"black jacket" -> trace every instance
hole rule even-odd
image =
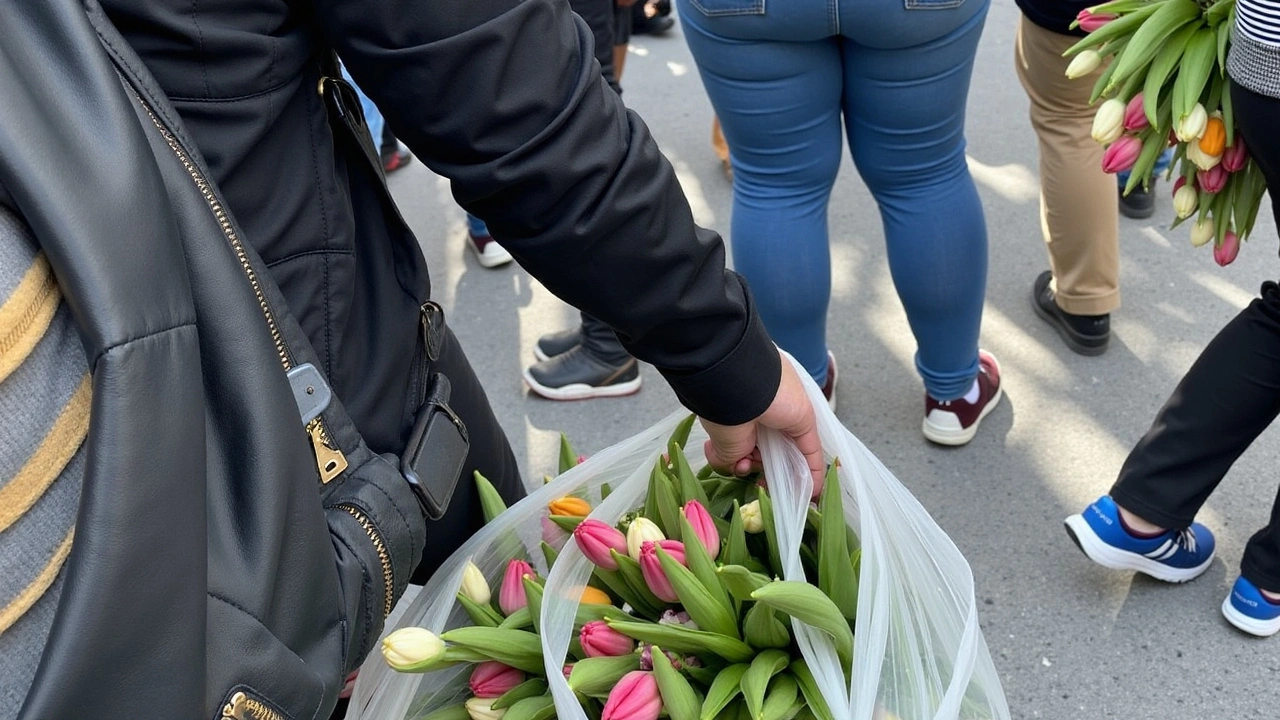
[[[172,100],[254,247],[262,255],[320,357],[324,369],[371,448],[399,453],[415,402],[406,400],[420,304],[430,295],[427,272],[416,242],[389,202],[380,178],[332,133],[317,86],[322,55],[335,48],[362,89],[377,103],[396,134],[433,170],[451,179],[459,204],[482,219],[522,266],[563,299],[611,324],[632,354],[657,366],[689,409],[720,423],[744,422],[766,409],[776,388],[781,368],[740,276],[725,270],[723,244],[714,233],[696,229],[674,173],[638,117],[627,112],[592,60],[589,32],[562,0],[439,0],[430,3],[306,0],[103,0],[108,14]]]
[[[1081,10],[1101,4],[1098,0],[1016,0],[1017,4],[1027,18],[1037,25],[1053,32],[1083,36],[1084,31],[1069,28]]]

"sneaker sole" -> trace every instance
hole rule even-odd
[[[582,383],[577,383],[558,388],[549,387],[537,382],[526,369],[522,374],[524,380],[533,392],[545,398],[555,400],[576,400],[607,397],[616,397],[634,394],[641,389],[642,377],[638,376],[633,380],[605,386],[593,386]]]
[[[1003,386],[998,388],[994,397],[986,406],[972,425],[968,429],[955,430],[948,428],[942,428],[931,424],[927,415],[922,424],[922,432],[926,439],[937,444],[948,446],[960,446],[968,444],[975,436],[982,420],[998,406],[1003,396]]]
[[[1084,554],[1097,564],[1116,570],[1133,570],[1165,582],[1174,583],[1184,583],[1194,579],[1206,571],[1213,559],[1212,555],[1199,566],[1188,568],[1173,568],[1141,555],[1116,548],[1103,541],[1089,525],[1082,515],[1078,514],[1067,518],[1064,522],[1067,533]]]
[[[485,268],[492,268],[501,266],[513,262],[513,257],[508,252],[504,252],[503,255],[492,257],[486,257],[479,251],[474,243],[468,238],[466,241],[471,253],[477,260],[480,265]]]
[[[1250,617],[1238,610],[1231,602],[1231,594],[1224,599],[1222,606],[1222,613],[1226,620],[1238,629],[1249,634],[1260,637],[1269,637],[1280,631],[1280,617],[1270,620],[1262,620]]]
[[[1037,294],[1033,287],[1031,300],[1033,309],[1037,315],[1054,329],[1070,350],[1081,355],[1095,357],[1104,354],[1108,348],[1110,336],[1109,335],[1099,344],[1091,344],[1081,339],[1067,327],[1054,315],[1044,309],[1039,302]]]

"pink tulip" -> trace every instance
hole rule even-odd
[[[547,516],[541,517],[541,537],[542,541],[558,550],[562,548],[569,534]]]
[[[1234,139],[1234,143],[1225,149],[1222,158],[1221,165],[1230,173],[1238,172],[1246,166],[1249,158],[1248,151],[1243,138],[1238,133]]]
[[[567,683],[572,673],[574,664],[570,663],[566,664],[562,667],[562,673],[564,676]]]
[[[1217,264],[1224,267],[1234,261],[1238,255],[1240,242],[1238,236],[1234,232],[1229,230],[1225,234],[1221,243],[1214,248],[1214,259]]]
[[[609,627],[604,621],[593,621],[585,624],[580,632],[579,641],[585,655],[589,657],[612,657],[626,655],[634,651],[635,647],[634,641],[630,638]]]
[[[713,520],[703,505],[696,500],[689,500],[684,507],[684,514],[698,539],[713,560],[717,557],[720,550],[720,540],[717,528]]]
[[[524,577],[534,577],[535,573],[530,564],[522,560],[514,559],[509,562],[505,572],[499,594],[499,606],[503,613],[508,616],[520,609],[527,606],[527,597],[523,582]]]
[[[1208,193],[1212,194],[1221,191],[1225,185],[1229,175],[1226,169],[1220,163],[1208,170],[1198,170],[1196,174],[1197,182],[1199,188]]]
[[[1126,135],[1121,137],[1106,148],[1102,162],[1102,169],[1107,173],[1117,173],[1132,168],[1135,163],[1142,148],[1142,143],[1137,136]]]
[[[1124,129],[1130,131],[1138,131],[1147,128],[1150,124],[1143,107],[1143,95],[1140,91],[1128,103],[1125,110],[1123,124]]]
[[[496,661],[487,661],[477,664],[469,679],[469,686],[473,695],[480,698],[498,698],[525,681],[525,674],[521,671]]]
[[[616,551],[621,555],[627,555],[627,546],[626,537],[616,528],[598,520],[586,519],[575,528],[573,534],[579,549],[587,559],[597,566],[605,570],[616,571],[618,566],[610,551]]]
[[[636,671],[626,673],[609,694],[601,716],[602,720],[657,720],[663,707],[656,680],[652,672]]]
[[[1103,13],[1093,13],[1086,9],[1079,12],[1076,19],[1081,29],[1088,33],[1096,31],[1111,21],[1116,19],[1118,15]]]
[[[652,541],[645,542],[642,546],[639,562],[644,579],[655,596],[665,602],[675,603],[679,602],[679,598],[661,566],[656,550],[660,548],[678,562],[682,564],[686,562],[683,544],[678,541],[668,540],[663,540],[656,543]]]

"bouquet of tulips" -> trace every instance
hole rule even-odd
[[[825,480],[816,486],[803,458],[789,441],[765,430],[759,438],[765,472],[752,478],[727,477],[699,465],[704,436],[691,417],[676,415],[583,461],[562,437],[559,475],[507,510],[484,478],[477,478],[488,523],[447,561],[417,597],[390,617],[381,652],[362,667],[347,717],[356,720],[537,720],[546,718],[624,720],[739,718],[850,720],[1008,720],[1008,709],[978,625],[971,573],[962,556],[917,502],[834,417],[812,382],[807,383],[830,464]]]
[[[1106,146],[1102,168],[1110,173],[1132,170],[1125,192],[1149,184],[1155,162],[1168,145],[1177,149],[1169,173],[1178,175],[1172,190],[1177,225],[1195,216],[1190,233],[1192,245],[1200,246],[1214,240],[1214,260],[1223,266],[1232,262],[1254,225],[1266,187],[1262,173],[1249,156],[1247,146],[1234,125],[1226,59],[1235,12],[1235,0],[1116,0],[1081,12],[1075,24],[1089,33],[1067,52],[1076,54],[1067,70],[1068,77],[1083,77],[1110,60],[1093,90],[1093,100],[1104,99],[1096,113],[1092,131],[1094,139]]]

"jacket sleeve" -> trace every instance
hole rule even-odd
[[[715,233],[697,227],[672,168],[637,115],[626,110],[604,80],[592,56],[590,32],[563,0],[436,0],[428,3],[368,2],[364,0],[315,0],[322,29],[363,91],[375,101],[398,136],[434,171],[450,179],[458,203],[482,219],[518,262],[560,298],[612,325],[629,351],[658,368],[688,408],[711,421],[735,425],[760,415],[773,399],[780,380],[780,359],[754,308],[745,280],[725,267],[724,244]]]

